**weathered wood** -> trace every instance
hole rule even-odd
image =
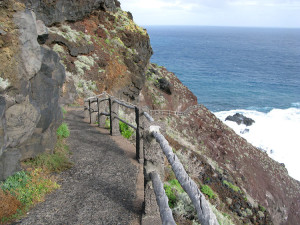
[[[142,224],[149,225],[154,225],[152,224],[158,225],[162,224],[160,216],[159,208],[157,203],[155,194],[153,188],[152,181],[150,175],[150,173],[154,171],[159,174],[160,177],[163,181],[164,177],[164,161],[163,154],[161,150],[159,145],[151,134],[149,130],[151,123],[147,119],[143,119],[143,142],[144,164],[144,212],[142,218]]]
[[[126,107],[131,109],[135,109],[135,106],[130,105],[118,100],[114,99],[114,102],[118,103],[118,104]]]
[[[89,112],[90,122],[89,122],[91,125],[91,119],[92,121],[91,116],[91,101],[89,99]]]
[[[150,122],[154,122],[154,119],[148,114],[150,113],[144,112],[143,113],[143,114],[148,121]]]
[[[112,101],[110,97],[109,100],[109,111],[110,117],[109,115],[110,119],[110,135],[112,135]]]
[[[137,107],[135,107],[135,113],[136,129],[136,158],[140,163],[142,159],[140,148],[140,117],[139,108]]]
[[[111,129],[111,135],[114,136],[118,136],[120,135],[119,122],[118,120],[121,119],[118,117],[119,109],[119,105],[112,96],[110,99],[111,99],[111,125],[110,123]]]
[[[100,115],[109,116],[110,116],[110,113],[102,112],[100,112]]]
[[[202,193],[201,193],[196,184],[188,175],[185,170],[183,166],[177,157],[173,152],[168,142],[162,134],[156,129],[153,129],[152,134],[156,140],[160,145],[160,146],[167,158],[174,172],[177,179],[191,200],[197,212],[198,217],[199,221],[202,225],[217,225],[219,224],[207,201]],[[151,130],[151,126],[150,129]]]
[[[100,105],[98,97],[97,99],[97,110],[98,108],[97,117],[98,127],[100,127]]]
[[[99,103],[105,101],[109,101],[109,98],[105,98],[103,99],[99,99]]]
[[[126,124],[132,128],[136,130],[138,130],[136,129],[138,128],[133,125],[122,119],[117,116],[115,116],[115,118]]]
[[[110,113],[107,113],[103,111],[106,109],[106,102],[107,100],[109,105],[109,97],[108,99],[105,95],[104,98],[100,99],[101,98],[97,98],[98,100],[98,127],[105,128],[105,126],[106,116],[110,116]]]
[[[151,172],[150,175],[151,178],[154,191],[154,192],[156,196],[157,205],[159,206],[160,215],[162,222],[163,225],[176,225],[172,214],[172,210],[170,208],[168,204],[168,197],[167,197],[164,189],[163,184],[160,179],[158,174],[155,172]]]

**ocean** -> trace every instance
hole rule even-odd
[[[275,160],[285,164],[290,176],[300,181],[300,53],[300,29],[270,28],[209,27],[179,26],[147,26],[154,54],[151,59],[152,62],[164,66],[170,71],[174,72],[185,85],[197,96],[199,104],[203,104],[209,109],[220,119],[255,146],[266,152]],[[238,112],[255,120],[254,124],[248,127],[224,120],[229,115],[233,115]]]

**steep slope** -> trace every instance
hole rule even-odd
[[[205,184],[211,187],[219,197],[211,202],[222,212],[229,213],[236,223],[271,224],[297,224],[300,220],[300,186],[299,182],[290,177],[286,169],[279,163],[269,158],[267,154],[254,147],[215,117],[205,106],[201,105],[192,109],[186,114],[182,116],[169,115],[167,114],[153,116],[163,124],[165,135],[180,158],[186,162],[186,168],[192,177],[201,185]],[[146,83],[141,93],[141,105],[149,106],[154,110],[169,110],[182,112],[191,107],[198,104],[197,99],[178,79],[173,73],[168,72],[165,68],[153,64],[148,67]]]

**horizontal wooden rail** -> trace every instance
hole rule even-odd
[[[100,113],[99,114],[99,115],[110,116],[110,113],[102,112]]]
[[[150,177],[152,181],[154,191],[156,198],[157,203],[159,207],[160,215],[162,222],[163,225],[176,225],[172,214],[172,210],[169,208],[168,201],[168,197],[167,197],[164,189],[163,184],[160,179],[158,174],[154,171],[150,173]]]
[[[126,107],[131,109],[135,109],[137,107],[135,106],[130,105],[118,100],[114,99],[113,102],[119,103],[118,104]]]
[[[198,217],[199,221],[202,225],[217,225],[219,224],[207,201],[202,193],[201,193],[196,184],[188,175],[185,170],[178,158],[173,152],[168,142],[162,134],[158,130],[156,126],[152,132],[152,134],[160,146],[167,158],[177,179],[191,200],[197,212]]]
[[[147,112],[143,112],[143,114],[148,121],[150,122],[154,122],[154,120]]]
[[[117,119],[126,124],[132,128],[136,130],[138,128],[136,127],[135,126],[120,118],[116,116]]]
[[[154,144],[151,144],[151,139],[154,137],[171,165],[177,179],[191,200],[197,212],[199,222],[203,225],[217,225],[219,224],[205,197],[200,191],[196,183],[189,177],[179,159],[173,152],[168,142],[160,132],[158,126],[150,126],[155,121],[151,115],[166,115],[168,116],[175,115],[179,116],[186,115],[193,110],[202,106],[200,105],[195,105],[190,107],[183,112],[167,110],[149,110],[140,112],[140,109],[136,106],[113,97],[105,93],[89,98],[84,102],[88,102],[88,108],[86,105],[84,109],[89,111],[90,123],[92,122],[92,113],[97,112],[99,125],[105,122],[104,118],[101,116],[108,116],[110,119],[110,131],[111,135],[120,135],[119,128],[119,120],[136,130],[136,157],[139,162],[144,162],[144,170],[145,184],[149,182],[149,175],[152,182],[153,189],[160,214],[160,217],[163,225],[175,225],[171,210],[168,204],[168,200],[164,190],[162,181],[160,180],[160,176],[163,176],[164,169],[158,165],[163,165],[163,158],[159,153]],[[124,120],[119,117],[119,105],[126,107],[130,109],[134,109],[136,126],[133,125]],[[101,112],[100,103],[104,101],[108,101],[109,113],[105,112]],[[97,110],[92,108],[91,104],[97,102]],[[144,204],[148,206],[147,210],[152,207],[151,203],[146,203],[146,199]],[[142,126],[140,124],[140,117],[143,116],[147,119],[141,122]],[[145,193],[150,193],[148,187],[145,186]],[[152,168],[150,173],[146,172],[147,168]],[[104,95],[106,95],[101,99],[97,97]],[[158,212],[156,208],[152,213]],[[152,164],[153,162],[157,162],[157,164]],[[106,108],[102,104],[102,108]],[[147,198],[149,202],[149,194]]]

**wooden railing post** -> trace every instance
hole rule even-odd
[[[89,122],[91,125],[91,119],[92,121],[91,116],[91,100],[89,98],[89,109],[88,107],[89,111],[90,122]]]
[[[98,104],[98,112],[99,110],[98,117],[98,126],[102,128],[106,128],[105,127],[106,116],[100,113],[106,113],[106,111],[104,111],[108,108],[104,106],[107,106],[107,101],[100,101]],[[104,98],[108,97],[105,94]]]
[[[117,117],[118,117],[119,108],[119,104],[114,101],[114,98],[110,97],[110,128],[110,134],[113,136],[119,136],[120,134],[119,125],[119,121]]]
[[[143,153],[141,145],[141,135],[140,131],[141,133],[140,126],[140,111],[138,107],[135,107],[135,112],[136,128],[137,126],[136,133],[136,159],[137,159],[139,163],[143,163]]]
[[[100,121],[99,123],[100,119],[100,111],[99,102],[99,98],[97,98],[97,116],[98,128],[100,125]]]
[[[149,129],[151,124],[148,120],[144,120],[143,127],[144,127],[143,138],[144,160],[144,211],[142,219],[142,224],[145,225],[162,224],[158,205],[157,204],[156,198],[153,187],[152,182],[150,175],[151,172],[156,171],[159,175],[162,181],[164,179],[164,157],[159,145],[155,142],[154,138],[151,134]]]

